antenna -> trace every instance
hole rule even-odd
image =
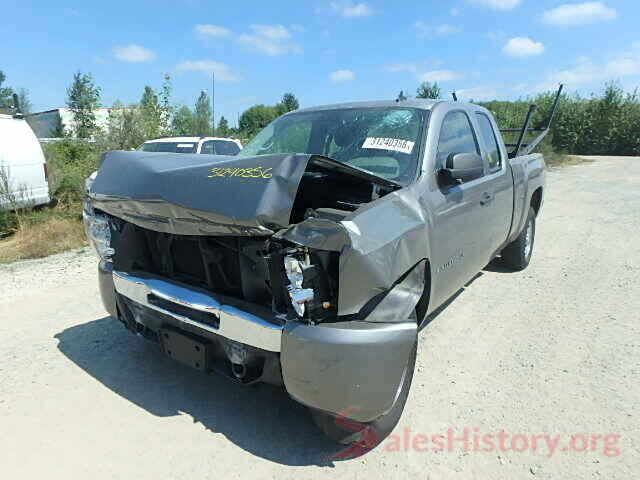
[[[211,113],[212,131],[212,135],[215,135],[215,112],[214,108],[215,90],[215,72],[212,72],[212,84],[211,105]]]

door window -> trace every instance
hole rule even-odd
[[[446,165],[446,160],[451,154],[466,153],[473,153],[480,154],[475,135],[468,116],[462,111],[449,112],[443,121],[439,139],[436,159],[436,163],[440,169]]]
[[[480,129],[480,134],[482,137],[487,150],[487,158],[490,170],[491,171],[495,171],[501,169],[501,155],[496,136],[495,131],[487,115],[478,112],[476,119],[477,118]]]

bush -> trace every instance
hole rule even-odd
[[[6,234],[10,233],[15,227],[15,217],[8,211],[0,208],[0,239]]]
[[[58,201],[67,204],[80,202],[84,194],[85,179],[98,168],[99,150],[95,145],[83,140],[65,139],[58,142],[45,144],[43,148],[47,162],[49,175],[50,192]]]
[[[577,95],[562,95],[551,131],[544,144],[551,147],[554,152],[566,152],[575,154],[608,155],[640,155],[640,102],[637,93],[626,93],[617,83],[607,83],[601,95],[592,94],[588,99]],[[546,93],[533,98],[513,102],[497,101],[483,103],[484,106],[493,112],[501,128],[519,128],[525,119],[530,102],[538,106],[530,126],[537,127],[544,126],[552,107],[554,97],[554,93]],[[507,143],[515,142],[518,134],[509,134],[504,136]]]
[[[5,168],[0,165],[0,237],[4,236],[12,231],[16,228],[19,219],[15,211],[21,207],[21,203],[26,199],[22,195],[28,191],[27,187],[16,185],[11,181],[8,168]]]

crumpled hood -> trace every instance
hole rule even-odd
[[[94,207],[139,226],[156,231],[189,235],[270,235],[275,231],[288,226],[298,187],[312,155],[285,154],[251,157],[212,156],[208,155],[113,151],[103,154],[102,164],[88,194]]]

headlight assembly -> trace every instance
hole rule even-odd
[[[110,221],[107,216],[99,214],[92,214],[86,211],[86,208],[83,212],[83,217],[85,228],[85,232],[88,239],[102,260],[111,261],[112,256],[115,254],[115,250],[111,246],[111,230]]]
[[[301,260],[291,255],[284,256],[285,272],[290,283],[287,288],[291,301],[293,307],[299,317],[303,317],[306,309],[305,304],[314,299],[314,290],[310,288],[303,288],[304,277],[303,272],[305,267],[309,267],[308,259]]]
[[[93,183],[94,182],[98,172],[94,171],[86,180],[85,178],[85,193],[89,193],[91,189],[91,187]]]

